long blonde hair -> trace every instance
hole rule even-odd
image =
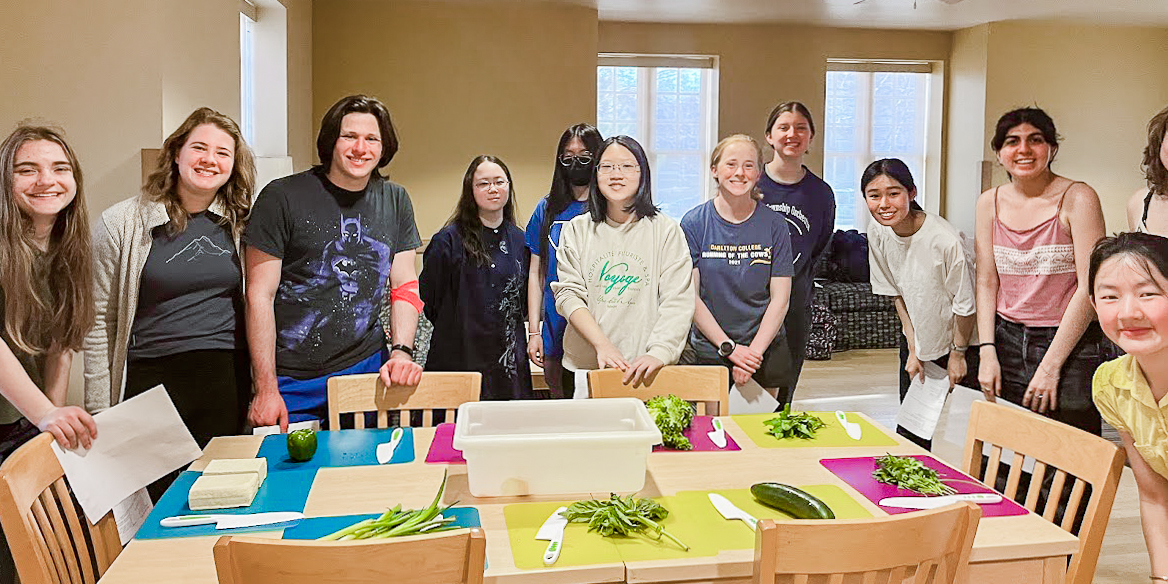
[[[238,239],[242,233],[251,208],[252,195],[255,189],[256,172],[253,152],[246,143],[238,126],[231,118],[210,108],[202,107],[197,109],[164,141],[155,166],[142,188],[144,194],[149,200],[164,203],[171,225],[170,230],[172,234],[184,232],[189,215],[182,206],[176,189],[180,179],[176,161],[179,153],[193,130],[202,124],[211,124],[233,137],[235,150],[234,162],[230,178],[219,190],[216,196],[221,199],[225,207],[223,219],[230,226],[233,236]]]
[[[0,212],[0,282],[4,298],[4,331],[18,350],[35,355],[61,349],[79,349],[95,318],[92,289],[93,270],[87,208],[84,195],[82,172],[75,155],[59,129],[25,123],[19,126],[0,146],[0,193],[3,197]],[[38,252],[34,242],[31,218],[17,206],[14,189],[14,170],[17,152],[24,144],[40,140],[50,141],[60,146],[68,158],[76,184],[76,194],[72,202],[57,215],[48,244],[48,269],[44,275],[34,274],[34,258]],[[34,282],[37,276],[47,278],[49,287],[56,295],[56,301],[41,294]]]

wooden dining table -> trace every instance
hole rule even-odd
[[[517,503],[562,501],[588,497],[534,496],[475,498],[469,492],[465,464],[426,464],[425,459],[435,432],[434,428],[414,428],[414,461],[390,465],[325,467],[318,470],[303,509],[307,518],[376,513],[400,503],[405,508],[420,508],[428,505],[448,469],[448,479],[443,502],[476,507],[487,542],[487,584],[580,584],[598,582],[670,582],[736,584],[751,582],[753,549],[725,549],[711,556],[613,562],[602,564],[526,569],[515,567],[503,508]],[[746,488],[755,483],[776,481],[797,485],[837,485],[875,517],[887,514],[819,463],[822,458],[925,454],[920,448],[884,429],[896,445],[876,447],[846,447],[764,448],[757,446],[732,417],[721,418],[727,434],[742,448],[737,451],[693,452],[655,452],[648,456],[645,486],[637,494],[643,497],[669,496],[682,491]],[[1064,582],[1067,558],[1078,548],[1078,539],[1038,515],[1024,515],[982,518],[971,553],[970,582],[1053,584]],[[100,581],[104,584],[176,583],[181,584],[215,584],[217,579],[211,550],[218,536],[131,540]],[[219,458],[248,458],[256,456],[263,438],[258,436],[216,437],[188,470],[199,471],[211,460]],[[280,538],[282,529],[245,534],[262,537]],[[592,493],[596,497],[607,497],[609,493]]]

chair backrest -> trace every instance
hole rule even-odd
[[[398,538],[338,542],[324,541],[280,540],[255,537],[221,537],[213,547],[219,584],[382,584],[394,582],[407,582],[415,584],[482,584],[485,561],[485,536],[480,528]]]
[[[354,414],[354,428],[365,428],[364,413],[377,412],[377,427],[384,428],[389,426],[389,412],[394,411],[400,412],[400,425],[410,426],[410,412],[421,411],[422,426],[433,426],[433,410],[445,410],[445,422],[453,421],[457,409],[461,404],[479,400],[482,375],[477,372],[423,372],[421,382],[416,386],[385,386],[378,374],[361,374],[332,377],[328,379],[328,403],[330,428],[340,429],[340,414]]]
[[[729,378],[726,368],[719,366],[701,366],[680,365],[663,367],[652,377],[635,388],[622,382],[624,373],[616,369],[593,370],[588,373],[589,396],[596,398],[621,397],[634,397],[645,400],[661,395],[673,394],[684,400],[697,404],[698,415],[729,416],[728,398]]]
[[[64,477],[64,471],[50,445],[54,439],[47,433],[42,433],[13,452],[0,466],[0,523],[13,555],[21,584],[92,584],[103,575],[122,549],[116,525],[112,513],[108,513],[94,525],[90,523],[73,499]]]
[[[1000,462],[1010,465],[1002,494],[1017,501],[1025,456],[1035,460],[1023,506],[1054,523],[1060,506],[1065,510],[1060,525],[1064,530],[1072,531],[1087,488],[1091,491],[1078,529],[1079,549],[1068,565],[1066,584],[1089,584],[1093,578],[1105,529],[1108,521],[1123,467],[1124,455],[1121,449],[1107,440],[1045,417],[986,402],[975,402],[972,409],[963,459],[966,472],[993,487],[998,481]],[[1046,473],[1054,473],[1043,509],[1038,508]],[[988,463],[982,468],[984,445],[990,445]],[[1014,452],[1010,460],[1004,460],[1003,448]],[[1062,501],[1067,490],[1070,496]]]
[[[768,519],[759,521],[756,536],[753,584],[793,583],[798,584],[841,584],[845,582],[876,582],[926,584],[949,584],[966,581],[969,557],[981,512],[976,505],[965,502],[931,510],[869,519],[776,521]]]

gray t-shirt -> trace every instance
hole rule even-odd
[[[700,297],[725,333],[737,343],[749,343],[757,333],[771,296],[769,286],[772,277],[791,277],[794,273],[789,232],[783,216],[764,205],[757,205],[754,213],[744,222],[735,225],[720,216],[711,200],[689,211],[680,222],[687,238],[692,260],[700,275]],[[711,345],[695,325],[691,328],[690,343],[697,345]]]
[[[168,224],[154,228],[152,246],[141,275],[137,312],[132,327],[129,351],[129,358],[154,358],[193,350],[232,349],[236,347],[236,332],[241,312],[241,289],[242,275],[239,255],[233,242],[229,226],[216,224],[220,217],[208,211],[191,215],[184,232],[171,236]]]

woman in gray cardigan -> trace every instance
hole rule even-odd
[[[243,325],[243,284],[238,241],[250,208],[255,182],[254,158],[234,120],[209,108],[199,108],[164,142],[155,168],[146,181],[141,194],[106,209],[94,228],[96,324],[85,339],[85,406],[90,411],[100,410],[162,384],[165,388],[200,447],[216,436],[240,433],[250,392],[250,369]]]

